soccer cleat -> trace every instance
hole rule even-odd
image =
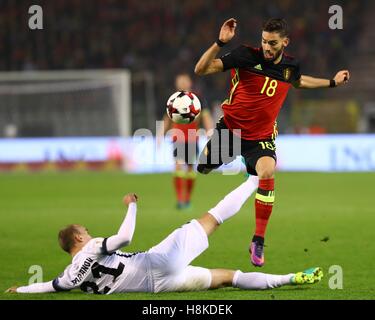
[[[184,209],[188,210],[192,209],[192,206],[190,201],[188,201],[184,203]]]
[[[315,268],[310,268],[301,272],[296,273],[291,279],[291,283],[297,285],[309,284],[313,284],[318,282],[321,281],[321,280],[323,276],[323,272],[321,268],[319,267],[313,267]]]
[[[184,209],[185,205],[186,204],[182,202],[178,202],[176,206],[177,209],[180,210]]]
[[[264,264],[264,245],[263,241],[255,240],[256,241],[252,241],[249,250],[251,259],[251,263],[255,266],[258,267],[262,267]]]
[[[190,202],[178,202],[176,206],[177,209],[180,210],[190,210],[192,207]]]

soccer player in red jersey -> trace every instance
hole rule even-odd
[[[213,121],[209,111],[203,107],[199,118],[189,124],[181,124],[173,123],[166,113],[163,119],[164,123],[164,131],[163,135],[171,128],[176,130],[176,134],[172,134],[172,138],[174,145],[175,171],[174,178],[174,186],[176,193],[178,209],[186,209],[190,207],[191,196],[193,189],[196,176],[194,168],[198,152],[198,138],[197,131],[199,128],[201,121],[205,130],[209,130],[213,128]],[[181,73],[176,76],[175,82],[175,86],[178,91],[192,91],[192,80],[189,74],[185,73]]]
[[[272,211],[274,200],[274,176],[276,164],[275,139],[277,133],[276,126],[276,119],[291,86],[308,89],[336,87],[347,83],[350,77],[349,71],[345,70],[339,71],[333,79],[322,79],[300,74],[299,61],[283,52],[288,45],[290,40],[288,36],[288,25],[284,19],[270,19],[263,26],[261,48],[256,48],[242,45],[219,58],[215,57],[224,46],[234,37],[237,24],[236,19],[231,18],[222,25],[218,39],[201,57],[195,67],[195,73],[199,75],[206,75],[231,70],[231,86],[228,99],[223,102],[222,107],[224,115],[215,127],[220,139],[209,141],[199,158],[198,171],[205,174],[225,163],[229,163],[227,159],[223,159],[223,148],[229,149],[236,156],[233,146],[235,141],[240,144],[240,153],[244,158],[248,174],[259,176],[259,183],[255,199],[256,228],[249,249],[252,264],[261,267],[264,263],[264,240],[266,228]],[[229,129],[230,138],[228,143],[221,142],[221,134],[225,129]],[[240,129],[239,135],[235,129]]]

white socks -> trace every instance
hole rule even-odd
[[[258,181],[259,181],[257,176],[250,176],[247,181],[241,184],[241,185],[231,192],[213,208],[208,211],[217,221],[220,225],[239,211],[245,202],[258,187]]]
[[[250,176],[247,181],[243,183],[238,187],[227,195],[213,208],[208,211],[217,221],[220,224],[234,215],[240,210],[242,206],[251,195],[258,187],[258,177],[254,176]],[[233,280],[233,287],[249,290],[254,290],[269,289],[291,284],[291,279],[295,274],[280,275],[276,275],[254,272],[244,273],[240,271],[236,271]]]
[[[240,271],[236,271],[233,280],[233,287],[249,290],[254,290],[269,289],[279,287],[285,285],[291,284],[291,279],[295,274],[281,275],[274,275],[255,272],[244,273]]]

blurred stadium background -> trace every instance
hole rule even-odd
[[[288,0],[270,2],[222,1],[159,1],[151,2],[103,0],[92,1],[64,0],[32,2],[43,7],[43,30],[29,30],[28,25],[30,0],[0,1],[0,71],[0,137],[14,140],[0,140],[2,150],[7,150],[7,156],[0,152],[0,169],[9,170],[22,152],[25,156],[28,150],[34,149],[34,154],[18,161],[34,162],[33,168],[40,168],[37,163],[58,160],[62,162],[81,160],[100,163],[105,157],[112,159],[114,163],[125,162],[127,154],[121,159],[121,150],[128,148],[112,140],[105,145],[97,141],[84,148],[89,140],[61,140],[59,146],[35,149],[35,143],[29,147],[23,143],[17,146],[14,138],[47,137],[107,137],[128,136],[141,127],[155,132],[155,121],[162,118],[167,97],[173,92],[175,75],[182,71],[193,73],[194,65],[201,54],[216,38],[222,22],[229,17],[237,17],[240,23],[237,36],[223,53],[243,42],[258,46],[260,41],[260,27],[265,19],[272,16],[286,17],[291,27],[291,43],[288,52],[301,60],[303,74],[331,78],[339,69],[348,68],[353,73],[350,85],[334,90],[291,91],[279,117],[279,134],[354,134],[375,132],[375,98],[373,89],[374,67],[372,41],[375,37],[375,27],[372,17],[375,7],[373,1],[337,1],[333,3],[322,1],[305,2]],[[208,77],[194,77],[194,89],[202,100],[204,107],[210,109],[216,120],[220,112],[220,103],[225,99],[229,87],[228,74]],[[359,150],[343,146],[343,154],[348,157],[348,169],[355,169],[357,163],[361,170],[375,168],[374,150],[369,150],[370,163],[360,161]],[[328,7],[333,4],[341,4],[344,14],[344,30],[332,30],[328,28]],[[128,159],[128,164],[123,166],[130,171],[169,170],[170,166],[161,170],[158,166],[142,170]],[[340,165],[330,163],[330,168],[340,168]],[[77,152],[67,151],[69,145]],[[302,169],[316,170],[308,166]]]
[[[331,78],[339,69],[349,69],[351,73],[350,85],[335,89],[303,91],[291,90],[279,117],[278,155],[280,175],[279,202],[270,232],[269,263],[264,270],[272,272],[291,272],[291,267],[302,268],[307,263],[321,263],[325,268],[338,263],[348,270],[347,284],[352,290],[351,294],[337,293],[333,296],[323,291],[278,291],[281,298],[374,298],[374,286],[364,280],[371,278],[374,265],[373,242],[369,242],[375,222],[371,203],[375,165],[375,45],[374,1],[308,1],[286,0],[275,1],[201,0],[180,1],[98,0],[55,0],[51,1],[2,0],[0,6],[0,172],[15,172],[0,175],[1,220],[1,258],[10,262],[1,272],[2,283],[11,285],[27,278],[25,263],[42,263],[53,267],[45,277],[57,275],[68,262],[57,249],[47,256],[35,247],[24,255],[25,262],[9,257],[11,252],[25,250],[24,237],[32,237],[37,245],[56,248],[55,233],[58,228],[74,219],[91,225],[94,232],[113,232],[114,228],[103,223],[103,211],[114,221],[120,223],[121,217],[112,213],[122,209],[112,203],[133,187],[146,198],[139,224],[147,231],[134,240],[140,240],[142,250],[166,236],[166,226],[171,230],[189,217],[173,210],[173,193],[169,175],[123,175],[120,170],[130,173],[151,173],[172,171],[171,145],[156,151],[153,138],[131,138],[132,134],[143,127],[155,134],[155,121],[162,119],[167,98],[174,92],[174,77],[184,70],[193,76],[194,90],[217,121],[220,113],[220,103],[228,94],[229,74],[201,78],[193,75],[194,65],[201,54],[216,40],[219,29],[225,19],[235,17],[239,20],[238,35],[223,53],[243,42],[259,46],[261,22],[270,17],[285,17],[291,26],[291,44],[287,51],[301,60],[302,73],[319,77]],[[213,268],[223,261],[226,267],[248,267],[246,252],[248,233],[242,226],[253,222],[246,213],[215,238],[220,240],[200,262]],[[244,176],[228,177],[214,176],[198,179],[196,194],[207,194],[204,200],[196,196],[193,201],[197,213],[206,209],[242,180]],[[328,29],[328,7],[334,4],[341,5],[344,13],[344,30]],[[28,26],[28,9],[33,3],[43,7],[43,30],[30,30]],[[231,291],[226,295],[221,293],[220,298],[269,298],[269,294],[242,294]],[[112,171],[99,173],[55,173],[55,170],[83,169]],[[340,172],[332,174],[296,174],[289,171],[311,171]],[[149,219],[155,216],[156,207],[159,213],[157,225],[149,226]],[[234,235],[239,248],[224,244]],[[319,239],[339,239],[329,247]],[[214,298],[214,293],[183,297]],[[155,187],[165,189],[165,198],[155,193]],[[348,237],[358,232],[363,236],[355,241]],[[27,174],[31,171],[50,171],[40,174]],[[306,180],[306,190],[298,186]],[[4,228],[17,223],[20,228]],[[172,294],[163,297],[172,298],[178,297]]]

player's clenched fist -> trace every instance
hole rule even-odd
[[[237,24],[237,23],[236,19],[232,18],[225,21],[221,28],[219,36],[219,40],[225,43],[229,42],[233,37],[235,35],[235,31]]]
[[[138,196],[134,193],[130,193],[126,195],[125,195],[123,199],[123,203],[128,206],[131,203],[136,203],[138,199]]]
[[[349,81],[350,77],[350,74],[348,70],[341,70],[343,71],[339,71],[334,78],[335,81],[337,86],[340,85],[345,84]]]

